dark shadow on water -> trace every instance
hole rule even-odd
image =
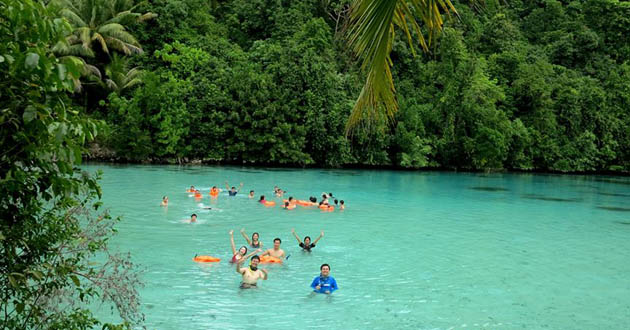
[[[597,206],[598,209],[601,209],[610,211],[625,212],[630,212],[630,208],[622,207],[604,206]]]
[[[545,201],[564,202],[578,202],[582,201],[581,199],[577,198],[563,198],[551,197],[542,195],[532,194],[525,194],[527,195],[523,195],[520,197],[527,199],[541,200]]]
[[[625,225],[630,225],[630,222],[627,222],[615,221],[615,223]]]
[[[477,186],[473,187],[469,187],[469,189],[481,191],[495,192],[508,191],[509,189],[501,187],[496,187],[480,186]]]
[[[605,178],[597,178],[599,179],[595,179],[595,181],[600,182],[612,183],[619,184],[630,185],[630,181],[621,179]]]
[[[597,192],[597,194],[608,196],[626,197],[630,197],[630,194],[617,193],[601,192]]]

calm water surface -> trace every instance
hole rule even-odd
[[[222,167],[130,166],[86,165],[87,171],[103,170],[104,203],[116,214],[124,217],[112,246],[132,253],[135,261],[146,268],[141,295],[149,329],[293,329],[297,327],[332,329],[519,329],[627,329],[630,325],[630,178],[617,177],[374,171],[263,169]],[[270,280],[259,283],[258,290],[239,290],[240,277],[227,261],[231,256],[228,231],[234,228],[237,246],[247,243],[237,232],[242,228],[259,232],[265,247],[271,247],[273,238],[280,237],[290,258],[282,265],[267,266]],[[303,199],[329,191],[346,201],[347,209],[342,212],[323,213],[316,209],[299,208],[293,211],[264,207],[245,196],[250,189],[270,197],[274,184],[289,191],[288,195]],[[340,289],[331,296],[311,295],[309,285],[322,263],[329,263]],[[294,227],[300,236],[316,237],[322,229],[326,234],[311,254],[301,252],[290,230]],[[224,193],[211,202],[208,192],[213,184],[223,188],[225,179],[232,185],[245,184],[242,193],[233,198]],[[197,264],[190,259],[196,254],[208,254],[224,259],[218,264]],[[199,203],[184,192],[191,185],[201,188],[205,196]],[[199,216],[197,225],[182,222],[194,212]],[[167,209],[158,206],[164,194],[171,200]],[[214,209],[203,210],[200,203]]]

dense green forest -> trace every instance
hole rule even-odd
[[[400,168],[439,168],[473,170],[531,170],[567,172],[630,171],[630,3],[613,0],[565,1],[453,1],[457,14],[451,11],[439,36],[429,29],[389,29],[394,12],[374,14],[390,18],[381,32],[396,31],[390,56],[398,110],[393,117],[375,112],[359,121],[357,127],[347,124],[366,85],[365,58],[347,41],[355,6],[378,4],[390,9],[420,2],[415,0],[154,0],[136,3],[132,0],[0,0],[0,287],[0,329],[113,329],[130,328],[144,323],[136,288],[142,283],[130,257],[106,249],[118,219],[101,210],[99,176],[80,171],[83,158],[144,162],[193,162],[335,167],[350,166],[388,166]],[[103,324],[89,308],[102,301],[119,313],[122,324]],[[441,21],[436,0],[434,10],[413,12]],[[429,46],[409,45],[408,40],[432,40]],[[427,17],[416,18],[423,25]]]
[[[425,53],[418,46],[415,58],[402,32],[398,34],[391,53],[399,110],[392,122],[385,119],[358,127],[346,139],[345,124],[363,83],[363,77],[345,42],[344,30],[348,20],[348,1],[307,0],[303,1],[259,0],[203,1],[199,0],[156,0],[138,8],[138,12],[158,14],[151,19],[127,26],[145,52],[125,57],[127,68],[136,67],[144,71],[138,84],[127,89],[121,86],[109,95],[101,85],[88,86],[77,100],[85,103],[92,117],[105,120],[111,129],[99,139],[100,155],[128,161],[202,160],[208,162],[313,166],[378,165],[408,168],[501,169],[559,171],[630,171],[630,4],[613,0],[573,1],[486,1],[482,7],[455,2],[459,17],[448,18],[439,40]]]

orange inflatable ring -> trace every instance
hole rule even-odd
[[[288,207],[284,205],[282,205],[282,208],[287,208],[285,209],[292,210],[296,208],[297,207],[293,204],[289,204],[289,206]]]
[[[332,212],[334,210],[334,206],[330,205],[328,205],[322,204],[324,205],[320,205],[319,208],[323,211],[328,212]]]
[[[218,262],[222,259],[210,256],[197,256],[193,258],[193,261],[198,262]]]
[[[279,258],[271,256],[263,256],[261,257],[260,258],[260,263],[282,263],[282,260]]]
[[[309,201],[299,200],[295,203],[301,206],[316,206],[319,204],[315,203]]]
[[[270,207],[271,207],[276,205],[275,201],[265,201],[264,204],[265,206]]]

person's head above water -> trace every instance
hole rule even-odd
[[[215,186],[213,186],[212,189],[217,189],[217,187]]]
[[[164,201],[169,199],[168,198],[167,196],[163,196],[163,199]]]
[[[287,207],[291,204],[287,201],[288,202],[285,202],[284,206]]]
[[[335,205],[337,205],[339,201],[336,199],[334,201]]]
[[[255,269],[258,265],[260,261],[260,257],[257,255],[255,255],[251,257],[250,262],[250,267],[253,267]]]
[[[192,185],[191,184],[190,190],[195,190],[195,187]]]
[[[281,243],[281,239],[279,238],[275,238],[273,242],[274,242],[274,249],[278,249],[279,248]]]
[[[232,185],[231,190],[235,190],[237,189],[233,186]]]
[[[306,246],[310,245],[311,239],[309,236],[305,236],[304,239],[304,243]]]
[[[191,216],[191,222],[195,222],[197,218],[197,215],[193,213]]]
[[[264,201],[265,200],[265,196],[263,195],[260,196],[260,201]]]
[[[316,198],[312,196],[308,198],[310,199],[309,200],[313,203],[316,203],[317,202],[317,198]]]
[[[289,202],[293,200],[293,197],[292,196],[288,198],[288,200]]]
[[[321,275],[325,277],[329,276],[330,272],[330,266],[327,264],[322,264],[320,267]]]
[[[340,200],[340,204],[343,205],[344,205],[344,200]]]
[[[249,194],[250,192],[250,195],[252,195],[254,194],[254,190],[250,190]]]
[[[252,235],[252,241],[257,242],[259,239],[259,233],[255,232]]]
[[[239,248],[238,253],[243,256],[247,253],[247,247],[243,246]]]
[[[326,199],[329,197],[325,194],[326,193],[322,194],[322,199]]]

